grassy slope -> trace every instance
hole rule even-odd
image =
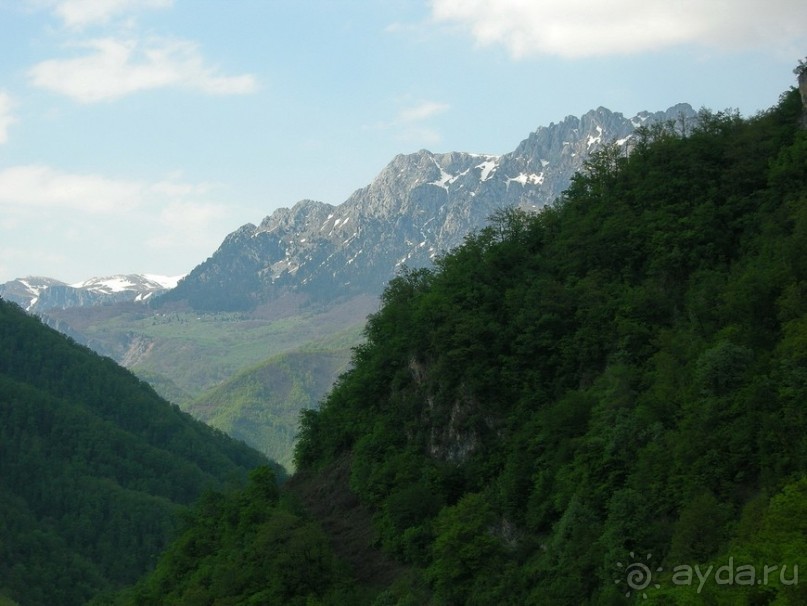
[[[253,368],[244,371],[185,406],[186,410],[197,418],[249,444],[289,469],[293,467],[293,446],[297,431],[299,414],[302,409],[315,408],[340,374],[346,370],[351,356],[350,349],[317,351],[298,351],[280,354]]]
[[[119,361],[139,375],[149,380],[162,394],[182,406],[241,371],[261,363],[279,354],[312,347],[338,349],[354,345],[367,316],[377,308],[377,297],[361,296],[328,308],[279,312],[273,315],[265,310],[250,314],[225,312],[205,313],[183,310],[152,310],[138,305],[128,305],[64,310],[49,312],[49,320],[62,322],[71,329],[76,339],[89,343],[92,348]]]
[[[364,296],[323,309],[299,310],[289,308],[261,309],[248,314],[228,312],[206,313],[184,310],[154,310],[138,305],[125,305],[55,311],[50,315],[71,327],[81,339],[116,359],[152,385],[159,394],[210,425],[242,440],[289,469],[293,468],[292,453],[300,409],[316,407],[340,373],[347,368],[351,348],[359,343],[366,316],[377,307],[377,298]]]

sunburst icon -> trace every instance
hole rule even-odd
[[[644,561],[638,561],[637,557],[634,552],[630,552],[631,562],[626,564],[618,561],[616,565],[620,572],[621,577],[615,580],[615,584],[625,584],[626,587],[624,596],[629,598],[632,594],[641,595],[642,599],[647,599],[648,595],[647,590],[652,587],[656,589],[660,589],[660,584],[653,582],[653,572],[663,572],[663,567],[658,567],[651,571],[651,564],[652,554],[647,554]]]

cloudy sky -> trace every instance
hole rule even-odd
[[[715,110],[735,108],[747,116],[769,107],[795,82],[792,70],[807,51],[807,2],[799,0],[364,0],[0,0],[0,282],[28,275],[45,275],[71,282],[116,273],[183,274],[210,255],[229,232],[306,197],[337,204],[371,180],[395,154],[419,150],[506,153],[538,127],[601,106],[631,116],[642,110],[659,111],[681,101]]]

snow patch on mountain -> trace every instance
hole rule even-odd
[[[507,179],[507,183],[515,182],[525,186],[528,184],[541,185],[544,181],[544,173],[534,174],[520,173],[518,176]]]
[[[188,274],[182,274],[174,276],[168,276],[156,274],[142,274],[145,278],[160,285],[161,286],[166,289],[171,289],[177,286],[178,282]]]
[[[587,149],[590,149],[592,145],[597,144],[601,144],[603,135],[603,128],[597,124],[596,128],[598,132],[597,136],[589,135],[587,139],[586,144]]]
[[[497,169],[498,165],[498,156],[488,156],[486,160],[480,164],[479,164],[474,167],[480,169],[480,176],[479,178],[481,182],[485,182],[491,177],[493,172]]]

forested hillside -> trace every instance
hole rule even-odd
[[[302,514],[294,503],[280,498],[274,476],[266,466],[253,471],[246,489],[228,493],[210,492],[205,495],[187,518],[182,533],[163,555],[156,570],[135,587],[113,596],[102,596],[92,602],[93,606],[109,605],[150,606],[183,606],[208,604],[309,606],[322,605],[340,606],[367,603],[372,591],[355,585],[349,571],[333,553],[328,538],[316,523]]]
[[[650,604],[807,604],[807,585],[792,576],[807,548],[807,133],[797,127],[804,109],[796,91],[790,92],[771,110],[750,119],[705,111],[683,133],[662,125],[640,131],[629,158],[616,146],[597,155],[557,204],[536,215],[504,211],[431,270],[405,271],[390,283],[347,372],[317,410],[304,413],[296,455],[298,488],[280,499],[259,482],[247,491],[201,503],[181,538],[163,557],[156,571],[118,601],[125,603],[206,603],[610,605],[639,602]],[[346,470],[350,490],[373,514],[375,542],[402,564],[397,578],[383,586],[350,582],[314,527],[303,521],[305,509],[316,514],[324,500],[334,516],[357,509],[345,486],[325,494]],[[333,551],[345,551],[342,537],[333,535]],[[697,565],[705,580],[684,574]],[[730,565],[729,583],[715,572]],[[319,491],[299,489],[299,483],[319,484]]]
[[[0,593],[23,605],[81,604],[100,591],[128,585],[150,569],[178,526],[180,512],[208,489],[242,485],[248,470],[267,462],[259,453],[189,417],[157,396],[150,387],[116,364],[74,343],[10,303],[0,300]]]
[[[534,216],[506,212],[439,262],[436,271],[412,271],[393,279],[367,329],[367,343],[357,350],[353,370],[342,378],[318,412],[306,412],[296,458],[300,470],[321,469],[347,454],[351,457],[351,488],[374,509],[379,542],[421,572],[436,604],[611,604],[638,597],[627,583],[625,566],[652,555],[653,583],[641,588],[653,604],[705,603],[726,604],[807,604],[807,583],[792,586],[792,568],[807,552],[807,413],[807,133],[797,128],[803,105],[793,90],[772,110],[746,121],[730,113],[703,113],[683,136],[663,126],[642,131],[628,159],[616,147],[599,154],[554,207]],[[688,586],[670,576],[678,565],[723,565],[730,559],[758,570],[754,584]],[[787,575],[761,579],[763,565],[789,566]]]

